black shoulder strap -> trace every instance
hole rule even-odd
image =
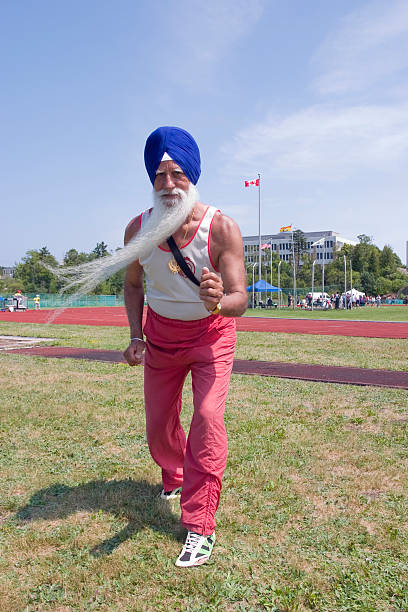
[[[177,262],[181,269],[185,274],[195,285],[200,286],[200,283],[191,270],[186,262],[179,249],[173,237],[171,236],[167,239],[167,243],[171,250]]]

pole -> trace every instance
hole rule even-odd
[[[280,269],[282,261],[279,261],[278,266],[278,307],[280,310],[281,306],[281,300],[280,281]]]
[[[253,282],[252,285],[252,308],[256,307],[255,306],[255,287],[254,289],[255,281],[254,274],[255,266],[257,265],[256,261],[252,266],[252,278]]]
[[[325,284],[325,242],[323,242],[322,247],[323,250],[322,255],[323,259],[322,260],[322,298],[324,303]]]
[[[353,296],[352,292],[353,288],[352,273],[352,261],[350,257],[350,303],[351,309],[353,306]]]
[[[258,172],[258,211],[259,233],[259,265],[258,276],[260,281],[262,278],[262,263],[261,242],[261,207],[260,186],[260,176],[261,176]]]
[[[252,308],[256,307],[255,306],[255,291],[254,287],[255,283],[254,276],[254,272],[255,264],[253,264],[252,269],[252,304]]]
[[[346,302],[347,284],[347,270],[346,255],[344,255],[344,304],[345,310],[347,305]]]
[[[293,267],[293,304],[292,309],[294,310],[295,309],[296,299],[296,265],[295,256],[294,245],[293,232],[293,228],[292,231],[292,247]]]
[[[273,282],[272,263],[272,243],[270,243],[270,282],[271,286],[273,286]],[[271,300],[272,298],[272,290],[271,288],[270,294]]]
[[[316,260],[314,260],[312,264],[312,297],[311,308],[313,312],[314,289],[314,277]]]

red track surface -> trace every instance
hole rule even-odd
[[[246,317],[237,319],[237,331],[256,331],[307,334],[387,338],[399,338],[408,339],[408,323],[396,322],[348,321],[318,320]],[[124,307],[98,307],[96,308],[70,308],[58,311],[56,316],[52,323],[65,325],[128,326],[126,314]],[[48,323],[51,315],[57,311],[45,310],[38,311],[18,312],[0,312],[0,321],[40,323]]]

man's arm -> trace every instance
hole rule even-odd
[[[208,310],[213,310],[220,300],[221,304],[220,315],[232,317],[241,316],[248,307],[242,237],[238,225],[230,218],[221,214],[217,214],[213,222],[210,246],[212,258],[221,275],[221,279],[213,272],[209,272],[207,268],[203,269],[200,287],[200,296]]]
[[[143,269],[138,260],[129,265],[126,270],[124,289],[124,298],[130,329],[130,337],[140,339],[138,340],[132,340],[124,353],[124,355],[129,365],[133,366],[141,363],[145,344],[143,340],[142,323],[144,300]],[[136,233],[139,226],[139,217],[129,223],[126,229],[124,243],[127,244]]]

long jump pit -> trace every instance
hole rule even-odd
[[[237,325],[237,331],[305,334],[350,336],[359,337],[408,339],[408,322],[356,321],[305,319],[246,317],[244,316],[236,319]],[[98,307],[92,308],[84,307],[49,310],[37,310],[22,312],[0,312],[0,321],[37,323],[46,324],[112,326],[129,327],[125,307]]]

